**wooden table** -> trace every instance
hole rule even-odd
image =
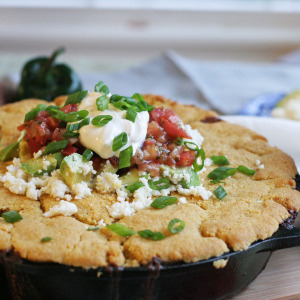
[[[273,300],[277,299],[286,300],[291,300],[300,299],[300,247],[295,247],[293,248],[279,250],[273,253],[264,271],[248,286],[241,292],[239,294],[232,298],[232,300]],[[300,215],[298,215],[295,225],[300,227]]]

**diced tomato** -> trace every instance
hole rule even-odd
[[[61,108],[60,110],[67,114],[68,113],[77,111],[78,106],[76,105],[78,104],[67,104],[67,105]]]
[[[41,148],[41,144],[36,142],[34,139],[30,139],[32,140],[26,140],[29,148],[29,150],[32,156],[35,152],[36,154]]]
[[[180,154],[180,157],[178,161],[177,160],[177,165],[180,166],[191,166],[193,164],[195,157],[195,151],[185,151]]]
[[[167,134],[174,138],[179,138],[177,137],[183,138],[192,139],[191,138],[186,132],[182,126],[182,124],[179,117],[172,110],[163,108],[156,108],[150,112],[150,121],[156,121],[159,125],[163,127]]]
[[[77,152],[78,148],[74,146],[70,145],[66,145],[68,146],[66,148],[62,150],[62,154],[66,156],[70,155],[76,152]]]
[[[100,164],[101,164],[103,160],[98,156],[97,155],[93,155],[93,158],[92,156],[91,160],[93,164],[93,169],[98,170],[100,168]]]
[[[64,139],[63,135],[66,131],[66,129],[65,128],[61,129],[62,128],[56,128],[53,132],[51,138],[51,140],[60,141]]]
[[[48,117],[46,121],[46,123],[50,129],[54,130],[55,129],[61,126],[59,125],[61,121],[53,117]]]

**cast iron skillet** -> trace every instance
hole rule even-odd
[[[113,267],[88,270],[51,263],[35,263],[21,259],[14,254],[4,253],[0,254],[0,263],[2,267],[2,274],[0,268],[0,277],[1,299],[13,299],[32,300],[39,299],[64,300],[68,299],[77,300],[86,299],[90,300],[95,299],[113,300],[156,299],[176,300],[225,299],[235,294],[255,279],[265,267],[273,251],[296,246],[300,246],[300,229],[292,226],[296,214],[292,214],[292,217],[287,220],[271,238],[253,243],[246,251],[230,252],[219,257],[193,263],[164,264],[155,258],[148,267],[125,268]],[[213,266],[213,262],[221,259],[229,260],[224,268],[217,269]],[[299,176],[297,187],[299,191]]]

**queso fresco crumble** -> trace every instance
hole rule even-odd
[[[20,140],[1,150],[0,161],[13,161],[7,167],[6,174],[0,174],[0,180],[12,193],[24,195],[37,201],[45,193],[57,199],[57,204],[44,214],[45,218],[60,215],[74,215],[78,210],[72,200],[86,198],[95,193],[116,193],[117,201],[107,208],[112,217],[117,218],[131,215],[144,208],[157,205],[162,207],[172,204],[183,204],[187,202],[185,196],[194,195],[206,200],[213,196],[221,200],[227,195],[222,184],[226,178],[232,176],[238,171],[250,176],[256,172],[244,166],[230,167],[228,157],[219,155],[206,158],[202,146],[203,138],[197,130],[193,130],[190,125],[184,125],[178,116],[170,109],[150,106],[139,93],[127,98],[116,94],[111,95],[107,86],[100,81],[93,92],[84,91],[69,95],[63,107],[41,104],[27,113],[23,124],[18,127],[21,132]],[[220,184],[214,193],[206,189],[203,183],[204,176],[211,179],[211,184]],[[171,195],[175,191],[183,196],[176,198]],[[256,162],[257,168],[263,168],[263,164]]]

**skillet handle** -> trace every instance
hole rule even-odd
[[[300,227],[292,227],[291,229],[287,229],[282,226],[280,226],[279,230],[270,238],[265,240],[260,243],[260,248],[258,252],[272,251],[282,249],[293,247],[300,246]]]

